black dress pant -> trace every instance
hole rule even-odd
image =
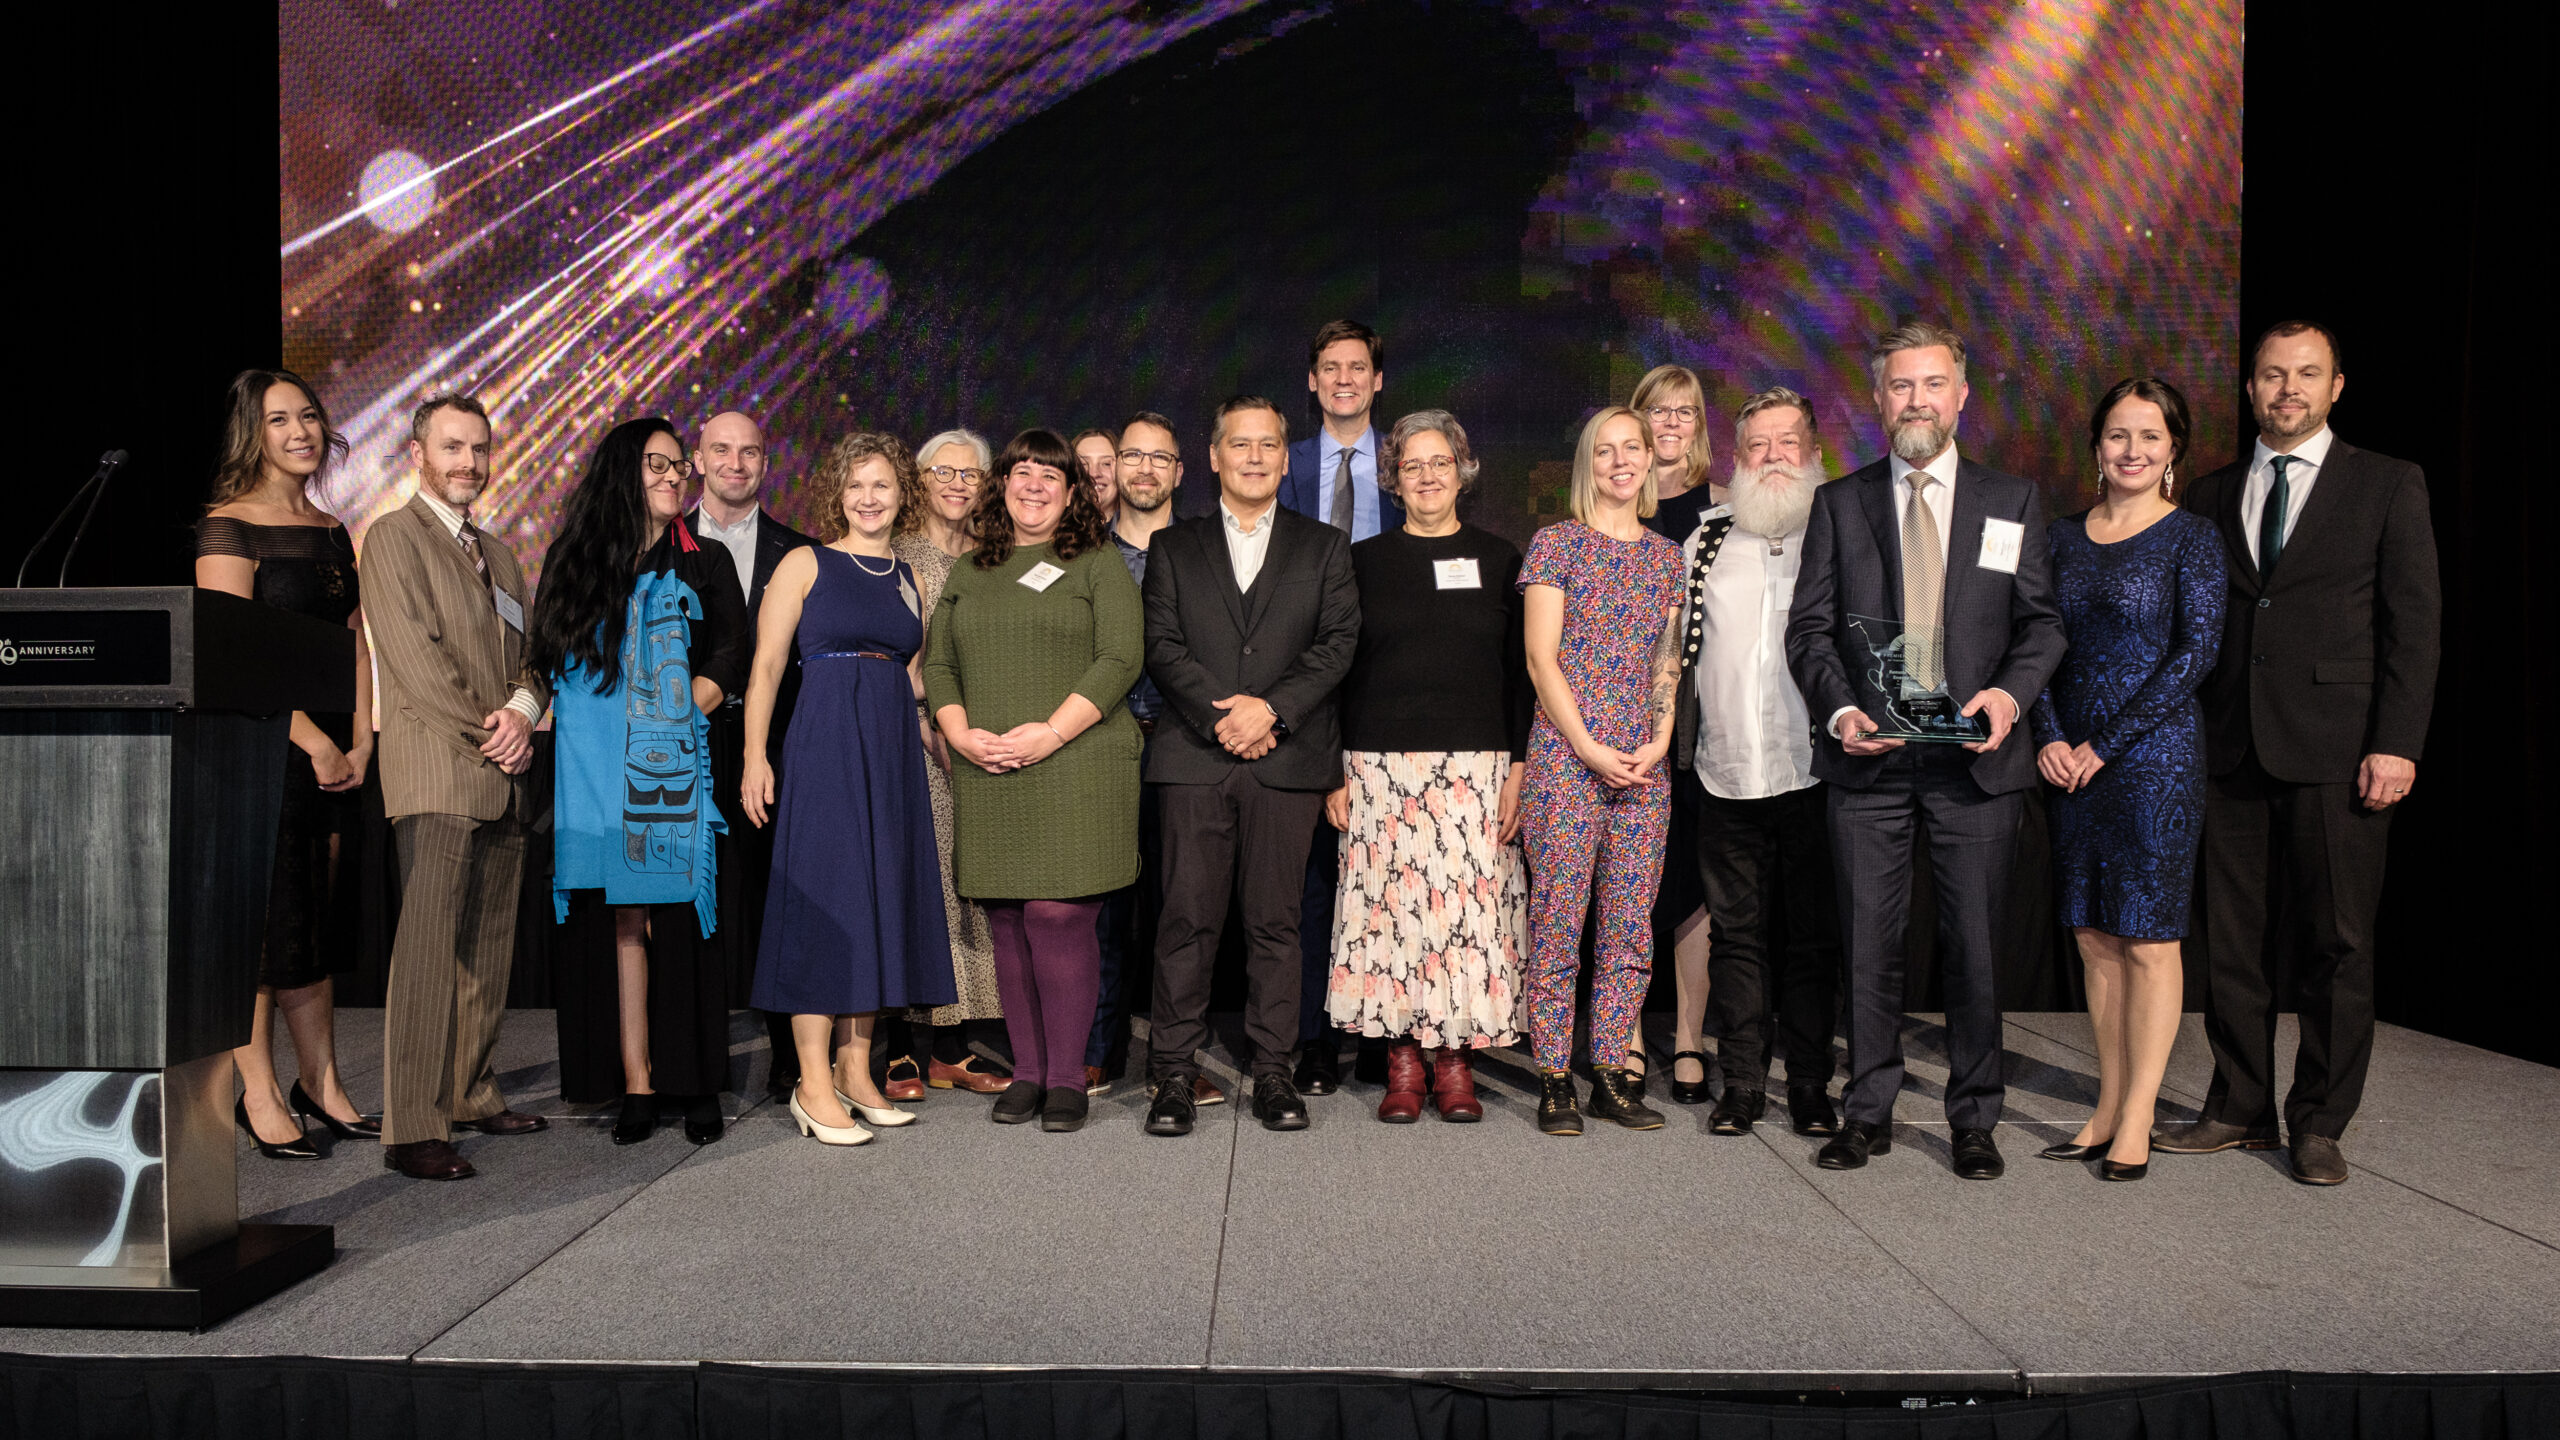
[[[1164,903],[1159,919],[1151,1017],[1150,1072],[1155,1077],[1196,1074],[1195,1053],[1210,1041],[1207,1012],[1220,940],[1231,897],[1237,902],[1245,929],[1248,994],[1245,1017],[1254,1074],[1286,1074],[1297,1037],[1301,988],[1300,916],[1308,849],[1323,804],[1323,792],[1267,789],[1246,764],[1238,764],[1217,784],[1166,784],[1159,787]]]
[[[2283,997],[2276,993],[2275,962],[2284,949],[2270,924],[2270,907],[2295,922],[2294,977],[2300,1008],[2300,1041],[2282,1115],[2288,1133],[2340,1138],[2359,1105],[2371,1055],[2374,1024],[2374,933],[2391,812],[2366,810],[2353,783],[2297,784],[2270,777],[2251,754],[2232,771],[2207,781],[2204,846],[2207,993],[2206,1030],[2216,1067],[2203,1112],[2210,1119],[2274,1134],[2274,1034]]]
[[[744,740],[743,701],[733,698],[708,717],[716,802],[729,825],[729,833],[718,840],[717,902],[720,928],[711,941],[722,950],[730,983],[729,1004],[746,1009],[752,990],[774,847],[773,825],[757,826],[746,820],[741,799]],[[778,1087],[797,1083],[800,1067],[789,1015],[767,1013],[763,1015],[772,1052],[768,1085]],[[768,748],[778,768],[779,741]]]
[[[1849,976],[1849,1080],[1843,1096],[1846,1118],[1868,1124],[1888,1123],[1905,1075],[1901,1033],[1915,819],[1926,816],[1936,895],[1950,1074],[1945,1096],[1946,1118],[1957,1128],[1991,1128],[2000,1119],[2004,1098],[2001,1015],[1995,985],[1999,917],[2006,904],[2021,795],[1985,795],[1968,773],[1974,754],[1954,745],[1912,743],[1893,753],[1875,783],[1863,791],[1828,785],[1828,814]]]
[[[1698,790],[1696,822],[1699,873],[1714,932],[1709,961],[1711,1015],[1720,1036],[1719,1059],[1727,1087],[1765,1089],[1773,1035],[1781,1042],[1789,1087],[1827,1086],[1835,1070],[1832,1041],[1837,1013],[1841,951],[1827,820],[1826,786],[1819,782],[1789,793],[1754,799],[1726,799],[1705,790],[1689,775],[1676,782]]]

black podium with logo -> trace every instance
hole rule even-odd
[[[236,1188],[230,1050],[248,1041],[292,712],[353,709],[353,632],[249,600],[197,588],[0,590],[0,1052],[0,1325],[205,1327],[329,1264],[335,1249],[329,1226],[240,1224]]]

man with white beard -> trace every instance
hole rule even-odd
[[[1789,1117],[1796,1134],[1828,1137],[1839,1127],[1829,1096],[1840,955],[1823,784],[1812,775],[1811,719],[1787,666],[1785,631],[1815,492],[1825,479],[1811,405],[1791,389],[1775,386],[1749,398],[1737,416],[1735,469],[1723,505],[1697,504],[1694,530],[1675,516],[1690,562],[1682,693],[1685,697],[1673,753],[1702,789],[1696,859],[1716,932],[1709,963],[1711,1007],[1724,1085],[1709,1123],[1714,1134],[1743,1135],[1763,1115],[1772,1036],[1779,1038],[1786,1061]]]

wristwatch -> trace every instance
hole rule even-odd
[[[1286,739],[1291,733],[1289,724],[1280,717],[1276,709],[1267,700],[1263,702],[1272,716],[1271,734],[1278,739]]]

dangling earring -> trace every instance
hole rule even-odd
[[[2164,468],[2161,490],[2163,498],[2172,498],[2174,491],[2174,466]]]

